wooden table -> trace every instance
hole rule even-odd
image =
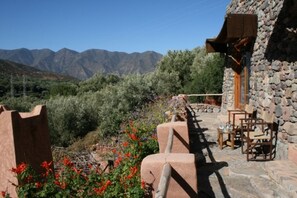
[[[217,134],[218,138],[218,142],[220,149],[222,149],[224,144],[225,145],[231,146],[231,149],[234,149],[235,136],[235,132],[232,130],[226,130],[228,131],[219,128],[217,129],[218,135]],[[224,140],[224,135],[228,135],[228,139]]]

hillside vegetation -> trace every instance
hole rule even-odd
[[[46,104],[48,111],[48,115],[51,141],[53,145],[68,146],[91,131],[97,131],[99,137],[104,138],[119,135],[122,123],[128,120],[133,119],[133,115],[137,114],[137,109],[141,109],[146,104],[152,103],[162,96],[170,96],[181,93],[221,93],[223,77],[223,59],[217,54],[206,54],[205,48],[197,48],[191,51],[187,50],[183,51],[169,51],[158,64],[156,69],[152,72],[145,74],[128,75],[120,77],[116,75],[108,75],[100,73],[87,80],[79,82],[63,82],[51,85],[49,91],[48,97],[41,98],[37,96],[33,92],[24,97],[2,97],[0,103],[6,104],[12,109],[29,111],[35,104]]]
[[[55,73],[42,71],[26,65],[20,64],[5,60],[0,60],[0,98],[27,96],[35,97],[40,99],[49,98],[49,95],[52,95],[59,91],[70,91],[70,88],[64,89],[60,88],[67,86],[72,87],[72,93],[76,91],[76,85],[79,81],[78,80],[68,76],[59,75]],[[59,88],[61,90],[55,90]]]

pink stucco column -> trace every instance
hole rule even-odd
[[[173,130],[174,128],[173,144],[171,153],[189,153],[189,134],[188,129],[187,122],[183,122],[179,121],[178,122],[174,122],[164,123],[157,126],[157,135],[160,153],[164,153],[167,143],[168,136],[169,132],[169,130],[172,126]]]
[[[194,154],[174,153],[165,154],[165,153],[150,155],[143,159],[141,166],[141,180],[152,186],[152,194],[154,198],[157,190],[161,175],[163,166],[165,163],[169,163],[172,167],[171,176],[167,193],[167,197],[176,197],[180,198],[197,197],[198,188],[197,185],[197,173],[195,163],[195,159]]]
[[[50,162],[52,159],[50,144],[47,114],[45,106],[37,105],[32,112],[24,113],[20,113],[16,111],[8,110],[5,106],[0,106],[0,135],[1,139],[0,146],[0,191],[7,191],[11,197],[17,197],[16,190],[12,183],[18,184],[18,182],[14,175],[10,170],[23,162],[31,165],[35,171],[39,172],[43,171],[40,165],[44,161]]]

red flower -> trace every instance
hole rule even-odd
[[[136,135],[134,134],[129,134],[129,136],[132,140],[137,141],[138,139]]]
[[[141,188],[144,189],[145,189],[146,184],[145,181],[142,180],[141,183]]]
[[[131,153],[129,152],[124,155],[128,158],[132,157],[131,156]]]
[[[7,196],[6,195],[6,192],[5,191],[1,191],[2,198],[3,197]]]
[[[73,163],[66,157],[64,157],[63,162],[64,165],[68,167],[72,167],[73,165]]]
[[[72,166],[72,170],[78,174],[79,175],[82,171],[82,169],[78,170],[77,168],[73,167]]]
[[[114,163],[115,167],[117,167],[119,165],[122,160],[122,157],[118,157],[115,161],[115,165]]]
[[[130,168],[130,173],[127,177],[127,179],[131,179],[137,172],[138,168],[135,166]]]
[[[112,184],[110,180],[107,180],[106,182],[102,187],[96,188],[93,189],[95,193],[99,195],[100,194],[104,193],[108,186]]]
[[[47,170],[51,169],[52,161],[48,163],[49,162],[45,161],[43,163],[42,161],[41,167],[45,168]]]
[[[64,189],[66,188],[66,184],[67,183],[63,182],[62,183],[56,180],[55,179],[54,183],[61,188]]]
[[[55,179],[59,179],[60,178],[60,174],[58,173],[55,174]]]
[[[39,182],[36,182],[35,185],[36,188],[41,188],[42,186],[43,185]]]
[[[130,144],[127,142],[123,142],[123,146],[126,147]]]
[[[17,174],[21,174],[22,173],[26,170],[28,165],[23,162],[16,167],[18,168],[12,168],[11,171]]]
[[[47,177],[48,176],[51,171],[52,173],[52,167],[51,169],[52,162],[50,162],[48,163],[47,161],[43,161],[45,162],[42,162],[41,167],[42,167],[46,170],[45,174],[42,175],[45,177]]]

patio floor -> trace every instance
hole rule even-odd
[[[265,162],[259,162],[251,161],[247,162],[246,155],[242,154],[240,148],[231,149],[231,147],[224,147],[221,151],[219,148],[217,142],[217,127],[219,126],[218,113],[199,113],[194,110],[189,120],[190,141],[191,145],[191,152],[196,154],[198,185],[198,194],[200,198],[209,197],[223,198],[228,197],[240,198],[245,197],[251,198],[278,197],[289,197],[284,189],[270,178],[265,169]]]

